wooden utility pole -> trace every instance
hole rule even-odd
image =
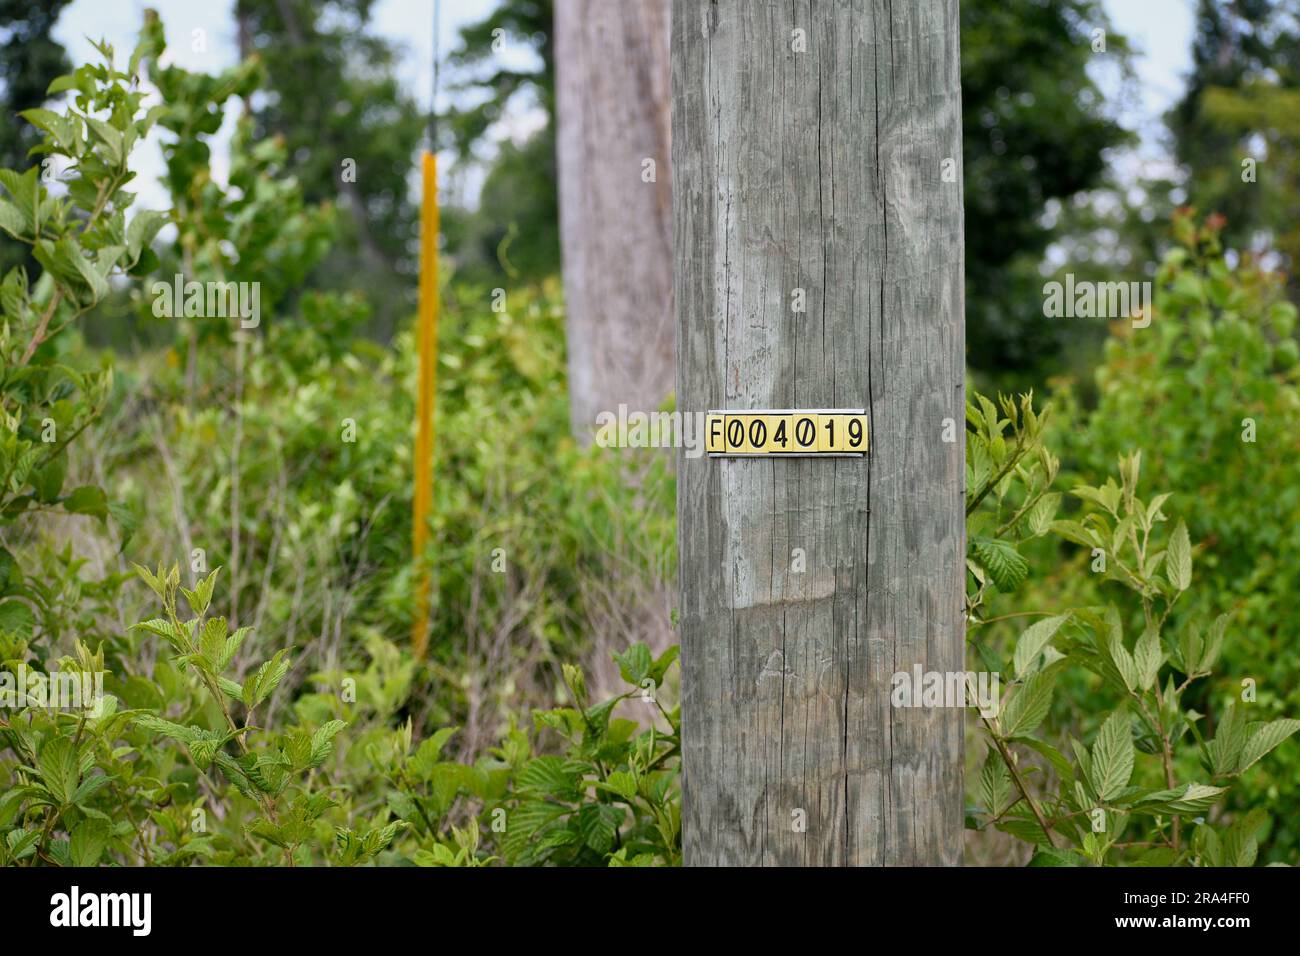
[[[962,149],[957,0],[839,0],[753,3],[736,0],[675,0],[672,29],[672,136],[678,407],[687,410],[866,408],[871,431],[866,458],[679,457],[678,507],[683,661],[683,839],[687,864],[959,865],[963,822],[963,712],[958,708],[891,707],[891,678],[900,671],[963,671],[964,481],[964,374]]]

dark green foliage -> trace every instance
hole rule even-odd
[[[1218,213],[1226,218],[1222,239],[1231,246],[1255,248],[1260,230],[1274,234],[1273,245],[1294,263],[1300,254],[1300,234],[1296,229],[1296,196],[1300,178],[1295,156],[1300,137],[1300,17],[1293,4],[1276,0],[1198,0],[1191,72],[1185,94],[1166,118],[1174,137],[1175,158],[1187,169],[1187,202],[1206,213]],[[1251,157],[1259,165],[1251,181],[1243,181],[1242,161]]]
[[[40,131],[18,117],[22,111],[43,106],[49,96],[46,89],[55,77],[70,70],[71,66],[61,45],[51,37],[51,31],[69,0],[3,0],[0,4],[0,108],[0,168],[21,169],[29,163],[29,150],[41,141]],[[34,275],[37,269],[29,251],[5,236],[0,236],[0,275],[5,274],[15,265],[23,264]]]
[[[1043,320],[1039,263],[1044,250],[1061,232],[1042,223],[1044,204],[1104,185],[1107,151],[1126,142],[1128,136],[1106,109],[1104,98],[1089,69],[1103,63],[1120,73],[1127,70],[1128,44],[1112,30],[1100,4],[1091,0],[1045,3],[1030,0],[962,2],[961,7],[964,191],[968,243],[966,249],[968,365],[979,371],[998,373],[1042,366],[1062,345],[1060,325]],[[1105,29],[1105,53],[1093,52],[1093,30]]]
[[[1300,711],[1300,700],[1290,648],[1300,622],[1293,596],[1300,583],[1300,366],[1297,362],[1296,307],[1286,300],[1280,277],[1247,260],[1233,269],[1225,262],[1217,220],[1201,224],[1191,214],[1180,214],[1173,225],[1177,244],[1160,267],[1155,288],[1155,316],[1151,328],[1131,330],[1110,339],[1095,377],[1099,396],[1095,410],[1080,410],[1073,389],[1057,395],[1059,426],[1050,438],[1073,475],[1095,474],[1105,460],[1142,448],[1145,475],[1157,486],[1175,492],[1170,505],[1183,515],[1197,549],[1198,585],[1170,619],[1180,627],[1231,610],[1232,618],[1221,671],[1207,687],[1192,690],[1191,706],[1207,713],[1214,694],[1240,696],[1248,679],[1258,693],[1252,711],[1269,720]],[[1274,798],[1291,807],[1300,796],[1299,757],[1286,749],[1233,793],[1233,807],[1242,812]],[[1265,846],[1265,860],[1294,862],[1300,845],[1300,829],[1293,813],[1277,815]]]
[[[977,831],[999,830],[1036,848],[1029,865],[1252,865],[1270,815],[1224,813],[1225,796],[1242,775],[1300,728],[1299,720],[1246,711],[1245,705],[1204,693],[1224,654],[1231,626],[1229,614],[1212,617],[1202,600],[1193,614],[1175,615],[1175,606],[1193,594],[1193,545],[1183,520],[1166,532],[1169,493],[1140,499],[1141,453],[1119,459],[1120,481],[1071,489],[1083,508],[1059,520],[1062,497],[1051,489],[1060,463],[1043,445],[1044,417],[1034,413],[1030,396],[996,405],[978,395],[968,408],[968,511],[974,544],[968,585],[969,637],[982,667],[1004,676],[1009,690],[979,713],[987,750],[967,812],[968,826]],[[1072,574],[1095,576],[1096,605],[1067,608],[1056,594],[1051,612],[989,613],[996,593],[1015,591],[1029,569],[1018,550],[1051,533],[1083,549],[1084,564],[1074,563]],[[1013,642],[989,639],[985,626],[1024,617],[1036,617]],[[1062,684],[1074,700],[1086,699],[1087,707],[1052,708]],[[1014,574],[1007,572],[1014,556],[1021,561]]]

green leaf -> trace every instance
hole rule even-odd
[[[70,513],[90,515],[105,521],[108,513],[108,504],[104,491],[96,486],[85,485],[77,488],[63,501],[63,508]]]
[[[618,665],[623,680],[632,685],[640,686],[641,682],[648,676],[653,664],[652,657],[648,648],[643,643],[632,644],[623,654],[615,653],[611,656]]]
[[[34,126],[49,134],[54,143],[61,151],[71,154],[75,149],[77,141],[77,131],[76,120],[42,108],[22,110],[17,114]]]
[[[625,817],[625,809],[618,805],[610,804],[586,804],[579,810],[576,822],[577,828],[587,846],[602,856],[612,850],[619,828]]]
[[[1254,865],[1258,851],[1258,841],[1259,833],[1268,823],[1268,813],[1261,808],[1255,808],[1237,819],[1223,835],[1221,846],[1222,866],[1249,867]]]
[[[287,673],[289,666],[287,651],[282,649],[275,654],[272,659],[266,662],[253,674],[244,681],[242,698],[245,706],[251,710],[263,701],[275,688]]]
[[[1243,747],[1238,763],[1238,772],[1246,770],[1300,729],[1300,720],[1283,718],[1260,725],[1252,725],[1253,733]]]
[[[159,231],[167,222],[169,218],[168,213],[149,210],[142,210],[136,214],[127,227],[126,239],[128,252],[132,261],[139,259],[143,249],[151,243]]]
[[[1050,847],[1051,842],[1042,828],[1035,819],[1026,817],[1012,817],[998,822],[994,827],[1000,831],[1008,833],[1023,841],[1031,843],[1045,848]]]
[[[333,749],[333,738],[347,725],[344,721],[335,719],[330,721],[323,725],[314,732],[311,739],[311,751],[310,766],[319,767],[330,755]]]
[[[1022,736],[1032,733],[1045,718],[1050,706],[1056,675],[1050,670],[1030,676],[1009,700],[1002,717],[1001,724],[1005,736]]]
[[[71,831],[69,853],[72,865],[79,867],[91,867],[97,864],[106,846],[111,832],[109,824],[101,820],[87,819],[78,823]]]
[[[1135,676],[1138,680],[1140,689],[1147,690],[1154,686],[1160,668],[1165,661],[1158,633],[1154,627],[1150,627],[1145,630],[1135,646],[1134,659]]]
[[[16,599],[0,602],[0,631],[17,636],[23,640],[31,637],[35,624],[35,618],[32,610],[26,602]]]
[[[1082,867],[1088,865],[1088,860],[1080,854],[1071,850],[1063,850],[1047,847],[1038,847],[1027,866],[1032,867]]]
[[[39,501],[46,504],[54,502],[60,493],[67,471],[68,455],[56,453],[52,459],[29,478]]]
[[[104,144],[107,160],[111,166],[117,166],[122,163],[124,156],[124,145],[123,134],[107,122],[93,117],[87,117],[87,123],[97,139]]]
[[[15,239],[26,240],[30,239],[31,229],[28,217],[24,215],[14,203],[5,198],[0,198],[0,228]]]
[[[1227,708],[1217,728],[1214,739],[1209,742],[1206,747],[1210,762],[1211,769],[1216,776],[1230,774],[1237,771],[1248,739],[1246,721],[1233,702]]]
[[[1095,791],[1102,800],[1109,801],[1117,797],[1129,783],[1134,767],[1134,749],[1131,730],[1131,717],[1126,710],[1121,709],[1113,713],[1103,724],[1091,750],[1091,781]]]
[[[58,802],[61,807],[70,804],[80,782],[80,763],[78,754],[71,737],[55,737],[47,742],[40,753],[37,764],[38,773],[45,788]]]
[[[1181,787],[1155,792],[1132,804],[1131,809],[1136,812],[1159,814],[1194,814],[1209,809],[1227,789],[1196,783],[1190,783]]]
[[[974,551],[1000,591],[1014,591],[1028,574],[1028,563],[1012,544],[1001,539],[978,537],[973,540]]]
[[[219,663],[224,654],[227,641],[227,634],[228,624],[224,617],[217,616],[204,620],[199,642],[199,647],[202,657],[208,664],[212,673],[219,673],[222,669]]]
[[[1051,528],[1062,497],[1059,493],[1052,492],[1044,495],[1037,501],[1027,516],[1028,526],[1033,536],[1038,537],[1047,533]]]
[[[1065,756],[1057,749],[1044,741],[1031,737],[1015,737],[1017,742],[1033,749],[1047,759],[1062,781],[1071,781],[1074,776],[1074,769]]]
[[[529,800],[520,803],[513,811],[508,814],[507,831],[513,837],[525,838],[548,824],[556,821],[572,812],[572,808],[559,804],[538,800]]]
[[[180,651],[186,650],[186,642],[185,635],[174,626],[170,621],[162,619],[153,619],[132,625],[131,630],[143,630],[165,638],[173,648]]]
[[[1174,530],[1167,549],[1166,572],[1170,583],[1179,591],[1184,591],[1190,586],[1192,574],[1192,554],[1188,532],[1185,522],[1180,520]]]
[[[635,778],[629,773],[625,771],[616,771],[609,774],[605,781],[596,784],[596,789],[615,794],[630,802],[636,797],[637,791]]]
[[[218,574],[221,569],[217,567],[203,579],[198,582],[193,590],[182,587],[181,591],[185,596],[195,616],[202,616],[207,610],[210,604]]]
[[[0,183],[9,193],[16,207],[28,221],[29,228],[34,225],[39,192],[39,185],[38,181],[39,167],[33,166],[21,174],[9,169],[0,169]]]
[[[1100,540],[1095,531],[1086,527],[1078,522],[1062,520],[1052,521],[1051,529],[1060,536],[1072,542],[1091,549],[1100,546]]]
[[[1017,642],[1013,660],[1014,673],[1018,676],[1025,676],[1033,665],[1037,663],[1038,657],[1064,622],[1071,616],[1068,614],[1053,616],[1037,622],[1024,631]]]
[[[136,725],[153,732],[188,744],[198,739],[199,733],[197,728],[183,726],[148,713],[134,715],[133,721]]]
[[[1012,788],[1012,781],[1006,764],[995,748],[989,746],[980,776],[978,795],[988,814],[993,817],[1000,815],[1007,807]]]
[[[1112,627],[1109,632],[1107,648],[1110,659],[1122,680],[1125,687],[1130,691],[1136,691],[1141,685],[1141,678],[1138,667],[1133,657],[1124,646],[1121,633],[1117,627]]]
[[[71,74],[59,75],[48,85],[46,93],[48,97],[59,93],[77,88],[77,79],[75,75]]]
[[[569,763],[557,756],[546,755],[534,758],[524,768],[519,775],[517,783],[520,789],[534,794],[554,797],[564,800],[576,802],[579,796],[578,789],[579,774],[574,772]]]

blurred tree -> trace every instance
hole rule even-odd
[[[494,282],[505,276],[534,282],[559,272],[560,248],[555,129],[555,60],[553,38],[553,5],[551,0],[503,0],[487,17],[460,29],[460,45],[448,56],[447,65],[455,78],[449,88],[461,100],[440,118],[441,147],[453,149],[461,159],[474,158],[490,127],[521,103],[540,111],[545,119],[542,127],[520,142],[505,141],[493,156],[475,208],[454,207],[444,210],[444,231],[460,277],[471,281]],[[534,61],[513,57],[507,66],[498,55],[506,42],[521,45],[534,54]]]
[[[670,0],[640,0],[633,4],[607,4],[597,0],[555,0],[557,157],[561,241],[568,341],[569,388],[573,430],[580,440],[590,440],[599,413],[624,405],[647,412],[658,409],[674,391],[673,251],[670,138],[670,81],[669,48],[671,12]]]
[[[1277,0],[1199,0],[1192,54],[1193,68],[1185,95],[1166,118],[1175,136],[1175,156],[1187,171],[1187,203],[1206,212],[1217,211],[1227,218],[1223,239],[1232,245],[1259,250],[1270,245],[1285,256],[1293,267],[1300,258],[1300,159],[1297,155],[1300,142],[1300,13],[1294,3]],[[1292,295],[1299,288],[1292,277]]]
[[[1044,319],[1040,264],[1049,245],[1063,234],[1059,223],[1046,219],[1045,210],[1052,199],[1064,200],[1106,184],[1107,150],[1125,143],[1129,137],[1106,107],[1104,96],[1088,66],[1107,59],[1127,78],[1129,50],[1125,38],[1113,32],[1098,0],[968,0],[961,4],[962,80],[966,232],[967,362],[975,369],[999,374],[1038,367],[1059,353],[1071,330]]]
[[[552,121],[555,113],[555,86],[552,0],[501,0],[500,4],[483,20],[467,25],[460,30],[460,46],[448,56],[448,66],[461,73],[461,79],[450,88],[454,91],[477,93],[478,102],[451,108],[445,114],[445,128],[451,144],[461,155],[468,155],[490,126],[505,115],[508,103],[518,92],[530,93]],[[537,53],[537,62],[531,67],[506,67],[497,56],[506,41],[522,44]],[[483,75],[474,74],[485,63],[491,71]]]
[[[0,168],[23,170],[33,161],[28,158],[28,150],[42,140],[42,132],[18,117],[19,111],[42,106],[49,98],[45,91],[55,77],[71,71],[71,65],[63,48],[50,34],[60,14],[70,0],[0,0]],[[33,273],[38,270],[26,247],[4,235],[0,240],[0,276],[15,265],[23,264]]]
[[[259,54],[267,71],[269,95],[253,100],[254,138],[281,135],[288,151],[288,166],[303,186],[306,201],[338,200],[347,212],[343,238],[316,269],[310,283],[320,288],[359,287],[368,295],[376,314],[375,334],[387,338],[414,291],[418,218],[407,184],[428,115],[401,87],[394,74],[394,45],[367,32],[373,0],[237,0],[236,13],[242,52]]]
[[[968,361],[975,368],[995,373],[1034,368],[1059,353],[1068,335],[1043,319],[1040,265],[1044,251],[1062,231],[1043,217],[1047,202],[1105,186],[1107,151],[1128,141],[1088,66],[1099,61],[1111,61],[1123,78],[1129,76],[1129,48],[1124,38],[1112,30],[1099,0],[967,0],[961,4],[964,167],[968,244],[966,249]],[[531,98],[544,109],[554,130],[555,70],[551,0],[503,0],[488,17],[461,30],[461,45],[448,64],[462,73],[457,89],[480,97],[473,105],[448,112],[446,142],[466,157],[516,97]],[[519,237],[510,246],[512,260],[528,261],[537,274],[559,270],[559,248],[556,234],[540,222],[553,209],[553,200],[536,201],[505,190],[523,185],[516,179],[488,176],[479,211],[456,215],[456,232],[447,234],[452,251],[477,271],[502,271],[494,252],[513,222]],[[523,44],[537,53],[537,63],[528,69],[502,67],[496,53],[504,41]],[[510,219],[487,222],[483,212],[491,203],[512,212]],[[540,132],[522,148],[538,157],[548,143]],[[1096,29],[1104,31],[1104,51],[1093,51]],[[488,187],[500,187],[509,201],[495,202]],[[544,188],[549,180],[538,174],[534,184]],[[498,162],[518,162],[503,151]],[[533,243],[526,257],[521,243]],[[490,72],[474,72],[489,63]]]

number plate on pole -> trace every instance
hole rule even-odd
[[[868,421],[865,409],[709,411],[706,416],[706,450],[710,457],[782,456],[863,457],[868,449]]]

